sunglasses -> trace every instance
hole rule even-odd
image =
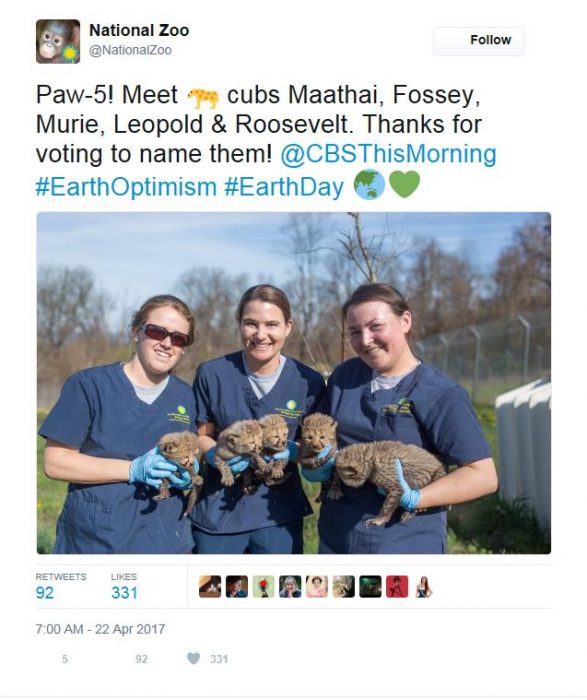
[[[145,323],[140,327],[148,338],[160,342],[169,337],[172,345],[179,348],[183,348],[187,346],[191,343],[191,339],[189,335],[177,331],[169,332],[166,328],[153,324]]]

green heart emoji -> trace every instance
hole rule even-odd
[[[400,196],[406,198],[413,194],[420,184],[420,177],[417,171],[412,171],[404,172],[400,171],[393,171],[389,177],[389,181],[392,189]]]

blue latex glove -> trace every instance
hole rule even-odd
[[[237,455],[226,462],[234,474],[237,474],[245,470],[251,464],[251,457],[241,455]],[[216,448],[212,448],[205,453],[205,457],[208,464],[216,469],[216,467],[214,460]]]
[[[301,471],[303,477],[310,482],[322,482],[327,481],[332,477],[335,461],[335,453],[333,453],[322,466],[316,469],[310,469],[302,468]],[[316,455],[321,459],[327,456],[332,450],[332,445],[328,445]]]
[[[192,479],[190,474],[185,468],[178,466],[177,471],[169,476],[168,480],[171,486],[178,489],[183,490],[190,488],[192,484]],[[194,471],[197,475],[199,471],[199,463],[196,458],[193,465]]]
[[[293,441],[288,440],[287,444],[287,448],[289,453],[288,458],[291,461],[295,461],[298,455],[299,449],[298,450],[298,445]]]
[[[176,470],[176,466],[164,458],[161,454],[157,446],[143,455],[138,457],[131,462],[129,473],[129,484],[144,483],[158,490],[164,478],[169,478]]]
[[[405,480],[403,473],[403,466],[400,459],[396,459],[395,464],[398,480],[403,492],[400,498],[400,506],[405,510],[409,512],[415,510],[420,499],[421,495],[419,489],[412,489]]]
[[[274,454],[270,456],[263,456],[264,460],[268,463],[278,460],[282,460],[293,461],[297,458],[298,452],[298,447],[296,443],[292,441],[288,441],[286,447],[283,451]]]

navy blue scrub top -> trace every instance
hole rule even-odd
[[[288,424],[290,441],[295,438],[302,420],[322,401],[326,384],[320,374],[291,358],[287,358],[280,376],[271,391],[260,399],[255,395],[244,367],[241,351],[200,364],[194,383],[196,402],[196,424],[214,423],[218,434],[237,420],[256,419],[274,413],[282,415]],[[297,467],[290,463],[286,471],[291,474],[282,484],[269,487],[262,483],[253,495],[247,496],[243,494],[242,478],[237,478],[233,487],[222,487],[220,473],[214,468],[209,469],[199,498],[192,515],[193,521],[200,529],[210,533],[229,534],[245,532],[297,520],[313,512],[303,491]]]
[[[71,377],[65,383],[60,397],[38,431],[41,436],[78,449],[81,453],[97,457],[131,460],[153,448],[165,433],[195,429],[195,404],[191,387],[175,377],[170,375],[168,386],[151,405],[139,400],[120,363],[83,370]],[[190,553],[194,546],[188,519],[182,517],[183,493],[172,488],[171,498],[157,502],[151,499],[158,492],[145,485],[131,485],[126,483],[82,484],[70,483],[64,507],[57,524],[57,535],[54,553],[96,553],[167,554]]]
[[[354,443],[387,440],[395,440],[420,446],[435,454],[446,465],[462,465],[489,457],[491,452],[466,391],[458,384],[431,366],[422,362],[393,388],[371,392],[372,369],[359,358],[352,358],[337,367],[329,379],[325,404],[322,409],[338,422],[338,442],[340,448]],[[403,510],[399,507],[389,523],[384,526],[366,527],[364,520],[378,515],[384,499],[373,484],[368,482],[357,490],[343,485],[343,498],[337,501],[325,499],[322,503],[318,526],[322,553],[444,553],[447,549],[446,507],[429,509],[404,523],[398,522]]]

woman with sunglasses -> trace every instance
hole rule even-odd
[[[57,534],[54,553],[190,553],[193,547],[188,519],[182,518],[183,500],[182,489],[191,485],[187,472],[163,458],[155,445],[165,433],[194,429],[195,404],[191,388],[171,374],[193,337],[195,319],[185,303],[170,294],[149,298],[132,317],[129,334],[137,350],[130,361],[91,368],[76,373],[66,381],[59,399],[38,431],[47,440],[44,456],[45,473],[50,478],[69,482],[67,497],[57,524]],[[159,501],[153,500],[164,477],[171,483],[171,498]]]
[[[274,286],[265,284],[251,287],[241,299],[236,313],[243,350],[201,364],[198,368],[194,384],[197,411],[196,418],[202,451],[209,454],[219,433],[238,420],[257,419],[269,414],[280,414],[287,421],[290,442],[296,437],[301,420],[315,409],[325,390],[324,380],[319,373],[281,353],[293,325],[289,301],[284,292]],[[303,517],[313,512],[302,488],[297,468],[291,461],[285,471],[285,479],[279,484],[269,486],[259,482],[256,491],[250,495],[243,494],[243,478],[237,478],[232,486],[224,487],[217,469],[210,469],[192,516],[194,524],[194,535],[197,553],[303,553]],[[230,468],[238,473],[248,466],[248,459],[240,459]],[[287,452],[281,459],[295,456]]]

